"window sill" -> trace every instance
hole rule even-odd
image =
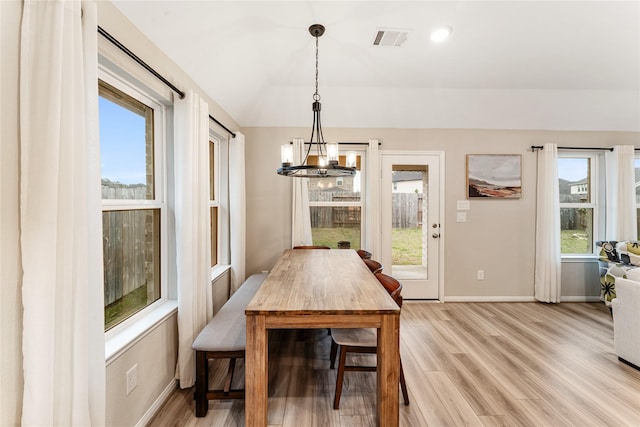
[[[594,254],[585,254],[581,255],[562,255],[561,258],[561,262],[564,263],[577,263],[594,262],[598,260],[598,256]]]
[[[114,334],[105,339],[105,360],[106,366],[110,365],[116,359],[153,330],[169,317],[177,311],[177,300],[167,300],[156,307],[147,313],[138,320],[125,327]]]
[[[219,264],[211,268],[211,282],[213,282],[223,275],[231,269],[231,265],[221,265]]]

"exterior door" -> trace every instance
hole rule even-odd
[[[403,283],[402,295],[406,299],[439,299],[440,291],[440,278],[441,228],[440,214],[441,181],[440,170],[442,154],[427,154],[409,152],[400,154],[382,154],[381,207],[381,255],[385,273],[392,275]]]

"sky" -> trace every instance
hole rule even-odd
[[[99,100],[101,164],[102,178],[126,184],[142,184],[146,183],[145,136],[145,118],[126,109],[100,96]]]
[[[588,159],[582,158],[558,158],[558,178],[573,182],[580,181],[586,179],[588,174]]]

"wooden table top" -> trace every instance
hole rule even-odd
[[[399,313],[400,309],[353,249],[304,250],[287,250],[278,261],[246,309],[245,314],[289,315],[322,314],[370,314]]]

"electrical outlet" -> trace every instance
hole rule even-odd
[[[484,272],[485,274],[484,270],[478,270],[477,273],[477,280],[484,280]]]
[[[134,364],[126,373],[126,394],[128,395],[136,388],[138,379],[137,376],[137,364]]]

